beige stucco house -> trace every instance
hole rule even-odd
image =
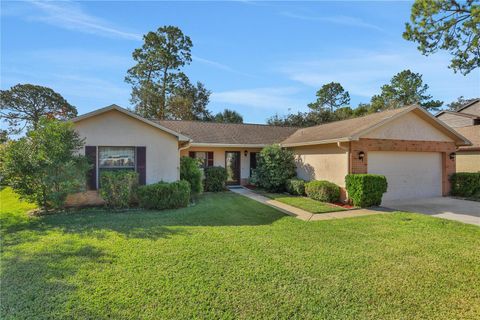
[[[456,171],[459,172],[480,172],[480,99],[473,99],[455,111],[442,111],[437,114],[436,117],[451,127],[452,127],[462,135],[472,142],[472,146],[463,146],[459,148],[457,152]]]
[[[85,153],[94,166],[89,175],[88,188],[94,190],[98,188],[98,177],[101,170],[128,168],[139,171],[140,183],[150,184],[159,181],[173,181],[179,179],[180,156],[190,156],[200,159],[204,166],[225,166],[229,174],[229,184],[246,184],[256,164],[256,154],[267,145],[275,143],[292,150],[296,156],[298,177],[307,180],[329,180],[344,188],[347,173],[376,173],[386,175],[389,185],[384,199],[404,199],[446,195],[449,191],[448,176],[455,171],[455,153],[458,147],[471,145],[468,140],[421,108],[414,106],[368,115],[363,117],[306,128],[282,127],[252,124],[229,124],[188,121],[162,120],[158,121],[145,119],[118,106],[114,105],[82,115],[73,120],[77,132],[86,139]]]

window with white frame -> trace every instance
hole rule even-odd
[[[98,147],[99,169],[135,169],[135,147]]]

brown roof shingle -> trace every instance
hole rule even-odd
[[[300,129],[282,142],[282,145],[291,145],[313,143],[328,140],[335,140],[346,139],[355,135],[392,117],[412,108],[413,107],[405,107],[403,108],[395,109],[346,120],[333,122],[312,127]]]
[[[247,145],[266,145],[274,143],[279,143],[297,130],[299,128],[291,127],[286,127],[252,124],[236,124],[177,120],[154,120],[156,123],[187,136],[191,138],[193,143],[225,144],[226,145],[232,144]]]
[[[471,146],[464,146],[459,148],[459,150],[480,150],[480,125],[472,125],[474,126],[459,127],[454,129],[458,132],[463,136],[469,140],[472,144]]]

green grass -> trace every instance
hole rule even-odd
[[[317,214],[324,213],[340,211],[345,211],[344,208],[327,203],[319,201],[306,197],[298,196],[294,196],[286,194],[280,193],[271,193],[258,189],[254,191],[267,197],[289,205],[302,209],[309,212]]]
[[[480,227],[414,214],[398,213],[328,221],[306,222],[284,215],[269,207],[229,192],[203,195],[196,206],[178,210],[110,212],[97,209],[32,218],[24,215],[32,206],[17,201],[8,188],[0,192],[1,208],[1,319],[191,319],[195,318],[294,319],[478,319],[480,312]]]

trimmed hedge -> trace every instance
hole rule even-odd
[[[138,184],[138,173],[133,171],[119,170],[114,171],[101,171],[100,178],[100,189],[99,191],[100,195],[105,202],[107,207],[118,209],[121,208],[129,208],[132,204],[137,202],[137,197],[136,199]]]
[[[309,182],[305,184],[305,192],[308,197],[312,199],[324,202],[335,202],[339,201],[340,195],[340,187],[337,185],[331,182],[323,180],[319,181],[314,180]]]
[[[458,172],[460,173],[455,173],[450,177],[451,187],[451,194],[455,196],[468,197],[476,196],[480,196],[480,172],[474,173]]]
[[[191,189],[191,194],[194,195],[201,193],[203,190],[202,176],[202,172],[199,166],[199,162],[197,159],[185,156],[180,158],[180,179],[189,182]]]
[[[172,183],[162,182],[138,187],[138,198],[140,207],[148,209],[168,209],[179,208],[188,206],[190,198],[191,188],[189,182],[184,180],[180,180]]]
[[[295,178],[294,179],[290,179],[286,181],[285,187],[288,193],[292,194],[293,195],[304,195],[305,193],[305,181],[301,179]]]
[[[217,166],[213,166],[215,167],[207,167],[205,170],[205,190],[208,191],[213,192],[217,192],[225,190],[226,183],[227,179],[227,172],[225,168]]]
[[[350,174],[345,177],[347,193],[355,206],[364,207],[377,206],[381,204],[383,194],[387,191],[388,186],[386,177],[382,175],[370,174]]]

